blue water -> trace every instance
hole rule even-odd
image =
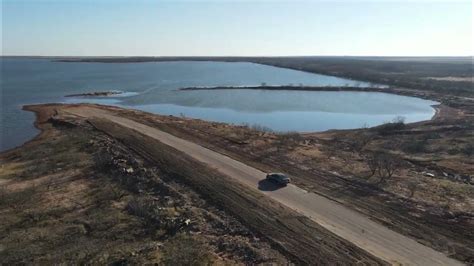
[[[235,90],[209,91],[180,91],[179,88],[198,86],[225,86],[266,85],[367,86],[367,83],[345,79],[249,63],[199,62],[163,62],[114,64],[92,63],[67,63],[55,62],[45,59],[20,59],[2,58],[0,133],[0,150],[4,150],[20,145],[38,133],[33,126],[34,114],[20,110],[23,104],[54,102],[91,102],[117,105],[162,114],[192,117],[236,124],[257,124],[278,131],[320,131],[330,129],[343,129],[377,125],[392,120],[398,116],[404,116],[407,122],[412,122],[430,119],[435,111],[430,105],[437,103],[416,98],[382,93],[362,92],[323,92],[289,91]],[[104,90],[120,90],[128,93],[112,97],[63,98],[64,95]]]

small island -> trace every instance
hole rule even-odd
[[[227,86],[205,87],[190,87],[180,88],[179,90],[187,91],[192,90],[231,90],[235,89],[260,90],[282,90],[305,91],[358,91],[381,92],[385,92],[391,88],[387,87],[377,86],[368,87],[346,86],[306,86],[300,85],[302,86],[286,85],[281,86],[263,85],[258,86]]]
[[[90,92],[86,93],[74,94],[67,95],[64,97],[105,97],[109,96],[118,95],[124,93],[121,91],[99,91],[97,92]]]

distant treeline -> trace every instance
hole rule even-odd
[[[474,84],[469,81],[453,81],[429,79],[435,77],[473,77],[473,68],[472,57],[352,57],[337,57],[309,56],[307,57],[99,57],[59,59],[63,62],[89,62],[112,63],[153,62],[176,61],[209,61],[232,62],[250,62],[314,73],[341,77],[356,80],[401,87],[434,91],[444,94],[474,96]]]

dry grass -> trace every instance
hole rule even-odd
[[[0,197],[2,221],[0,225],[2,251],[1,252],[2,262],[9,263],[33,262],[37,263],[60,262],[66,263],[91,262],[101,263],[120,260],[124,251],[135,249],[143,240],[129,240],[127,246],[115,236],[130,234],[140,229],[138,221],[132,216],[124,215],[121,209],[113,207],[111,199],[104,200],[101,195],[106,193],[107,183],[104,179],[93,179],[93,174],[88,169],[92,163],[90,155],[82,150],[87,144],[80,134],[57,136],[53,141],[30,143],[26,149],[21,149],[2,155],[2,164],[5,168],[10,169],[8,183],[1,188]],[[102,187],[93,193],[90,192],[96,187]]]
[[[260,236],[270,239],[273,245],[297,263],[303,264],[318,263],[322,264],[333,263],[350,263],[357,261],[373,264],[385,264],[383,262],[348,242],[334,235],[306,217],[300,215],[294,211],[272,200],[236,181],[219,173],[196,161],[187,155],[161,143],[154,139],[147,137],[132,130],[102,119],[90,119],[91,123],[100,130],[120,140],[127,146],[154,163],[168,180],[175,180],[179,182],[183,182],[196,190],[210,202],[231,213]],[[149,210],[153,202],[147,201],[145,202],[134,202],[128,206],[133,213],[138,213],[146,219],[159,217],[160,213],[153,213],[151,218]]]
[[[68,264],[173,264],[181,260],[194,265],[252,263],[243,250],[260,255],[251,258],[255,260],[272,260],[287,263],[285,258],[263,241],[251,239],[249,231],[224,212],[215,210],[190,189],[164,183],[153,168],[147,168],[137,155],[131,155],[129,150],[103,135],[86,127],[51,128],[48,124],[43,124],[47,129],[44,136],[18,149],[0,155],[1,164],[4,171],[0,171],[0,180],[4,180],[0,186],[0,249],[1,263],[12,264],[32,263],[37,264],[63,263]],[[112,163],[118,160],[122,161],[141,171],[131,176]],[[243,240],[240,247],[232,249],[220,247],[216,243],[224,243],[227,247],[235,236]],[[189,226],[182,226],[188,217],[193,221]],[[104,150],[115,155],[100,157]],[[232,231],[231,226],[241,229],[241,233]],[[96,161],[99,156],[103,162]]]
[[[473,185],[452,177],[470,175],[474,172],[474,158],[468,154],[474,141],[472,116],[465,116],[465,111],[444,106],[436,121],[409,125],[394,123],[380,128],[316,133],[297,136],[293,134],[282,135],[254,130],[249,128],[199,120],[151,115],[136,111],[116,110],[120,115],[144,123],[237,159],[264,171],[272,172],[276,171],[290,173],[295,184],[309,190],[315,191],[336,199],[363,212],[384,224],[389,220],[391,228],[414,237],[438,250],[453,254],[462,260],[470,260],[474,252],[463,249],[473,242],[463,234],[471,226],[474,207],[472,189]],[[389,151],[404,160],[403,166],[395,171],[392,178],[383,183],[379,183],[379,177],[370,175],[370,170],[365,159],[366,152]],[[435,173],[435,178],[425,176],[422,172]],[[439,241],[440,235],[448,241]]]

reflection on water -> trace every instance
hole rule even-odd
[[[331,129],[345,129],[358,128],[366,126],[374,126],[391,121],[398,115],[375,115],[365,114],[335,113],[315,111],[279,111],[259,113],[253,113],[241,112],[229,109],[217,108],[187,107],[167,104],[156,104],[150,105],[136,106],[141,110],[154,113],[191,117],[214,121],[238,124],[260,125],[276,131],[284,132],[295,131],[303,132],[320,131]],[[405,116],[407,122],[413,122],[428,119],[435,113],[415,113]]]
[[[279,131],[317,131],[329,129],[354,128],[366,125],[371,126],[392,120],[395,116],[404,116],[408,122],[429,119],[435,112],[430,106],[436,102],[414,98],[380,93],[358,92],[265,91],[259,90],[181,91],[178,88],[201,86],[209,87],[218,86],[248,86],[265,84],[270,86],[287,85],[324,86],[354,86],[367,87],[368,83],[250,63],[196,62],[163,62],[115,64],[71,63],[52,62],[46,59],[2,58],[2,76],[0,144],[0,151],[16,146],[33,137],[38,132],[33,127],[34,115],[20,110],[23,104],[58,102],[84,102],[114,105],[170,115],[184,115],[190,117],[237,124],[258,124]],[[122,91],[126,93],[109,97],[86,97],[64,98],[65,95],[112,90]]]
[[[207,93],[213,93],[215,97],[210,98],[193,96],[189,99],[201,99],[190,106],[185,106],[186,102],[178,104],[147,104],[129,105],[128,100],[96,98],[86,99],[74,98],[67,101],[71,103],[88,102],[102,104],[116,105],[124,107],[137,109],[153,113],[204,119],[205,120],[238,124],[260,125],[279,132],[297,131],[301,132],[320,131],[331,129],[348,129],[379,125],[383,123],[392,121],[399,116],[404,117],[406,122],[415,122],[430,119],[436,111],[429,105],[437,103],[416,98],[383,93],[367,92],[351,92],[263,91],[235,90],[237,91],[207,91]],[[267,95],[263,101],[256,98],[261,93]],[[194,91],[195,94],[202,91]]]

